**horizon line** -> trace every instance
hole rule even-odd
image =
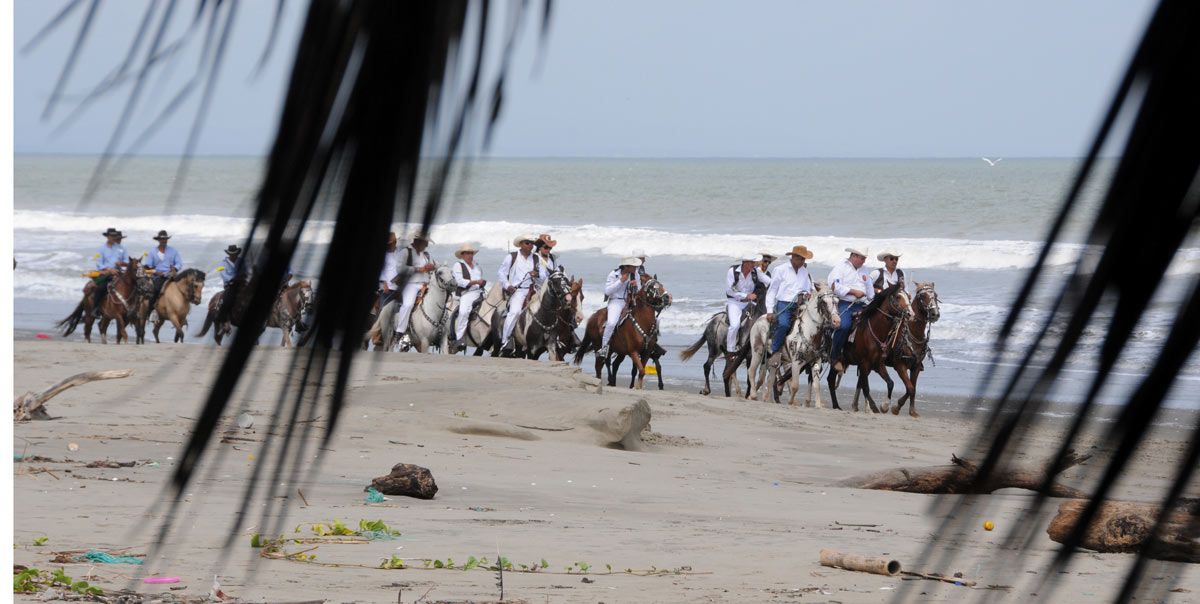
[[[909,156],[791,156],[700,155],[688,156],[649,155],[645,156],[629,155],[482,155],[462,158],[467,161],[506,160],[752,160],[956,160],[979,160],[985,156],[943,155]],[[264,159],[266,154],[230,153],[207,153],[190,155],[145,153],[133,155],[134,158],[160,159],[181,159],[187,157],[194,159],[243,158],[254,159]],[[14,150],[13,157],[100,157],[104,153],[94,152],[25,152]],[[1056,155],[1030,155],[1022,156],[998,156],[997,159],[1020,160],[1062,159],[1069,160],[1081,160],[1084,156]],[[1116,155],[1101,155],[1100,159],[1118,159]],[[423,156],[423,159],[436,159],[436,156]]]

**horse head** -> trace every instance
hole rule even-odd
[[[643,301],[649,306],[656,311],[663,310],[669,303],[670,297],[662,283],[658,281],[656,276],[642,275],[641,280],[641,287],[638,296],[634,299]]]
[[[194,305],[200,305],[202,302],[202,295],[206,273],[197,269],[189,268],[178,273],[171,281],[178,282],[186,298]]]
[[[935,284],[932,282],[916,282],[916,292],[913,302],[913,307],[918,315],[923,317],[930,323],[937,322],[940,317],[940,302],[935,289]]]
[[[433,273],[434,279],[439,287],[444,291],[448,293],[454,291],[457,285],[453,273],[451,266],[443,264],[437,267]]]
[[[570,280],[564,275],[560,269],[549,274],[546,284],[546,291],[556,302],[556,304],[569,303],[568,297],[571,286]]]
[[[294,289],[297,293],[298,298],[297,303],[297,307],[300,315],[306,314],[311,312],[314,299],[314,293],[310,281],[302,280],[297,282]]]
[[[815,282],[810,302],[817,315],[818,324],[822,325],[829,324],[831,331],[839,328],[841,324],[840,315],[837,310],[838,302],[837,295],[823,282]]]

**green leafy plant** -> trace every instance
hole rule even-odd
[[[14,575],[14,593],[38,593],[49,587],[59,587],[80,595],[89,596],[99,596],[104,594],[103,589],[91,585],[86,581],[76,581],[66,574],[64,569],[59,569],[53,572],[43,571],[34,568],[30,568]]]
[[[384,558],[379,566],[382,569],[404,569],[407,567],[403,559],[393,554],[390,558]]]
[[[45,545],[48,541],[50,537],[44,536],[34,538],[33,543],[34,546],[41,546]]]

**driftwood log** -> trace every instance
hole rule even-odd
[[[54,385],[40,393],[29,392],[15,397],[14,402],[14,421],[18,422],[51,419],[43,407],[47,401],[67,389],[93,381],[122,378],[127,377],[133,373],[133,369],[123,369],[119,370],[110,370],[81,373],[70,377]]]
[[[821,549],[819,553],[819,561],[822,566],[889,576],[893,576],[901,573],[901,565],[898,561],[886,558],[877,558],[848,554],[828,549]]]
[[[837,484],[843,487],[930,494],[988,494],[1003,488],[1017,488],[1040,491],[1043,478],[1043,470],[1039,468],[998,468],[985,480],[978,480],[978,467],[973,463],[952,455],[952,465],[911,468],[897,468],[849,478]],[[1048,496],[1078,499],[1086,499],[1088,494],[1073,488],[1053,483],[1046,492]],[[1077,456],[1073,450],[1068,452],[1063,462],[1062,471],[1088,460],[1091,455]]]
[[[1147,503],[1120,501],[1110,501],[1102,504],[1084,533],[1080,547],[1105,553],[1134,553],[1142,550],[1149,539],[1161,511],[1159,506]],[[1148,557],[1179,562],[1200,563],[1200,535],[1196,534],[1197,517],[1200,513],[1200,502],[1191,500],[1170,511],[1165,520],[1161,540],[1146,548],[1144,552]],[[1068,501],[1063,503],[1046,531],[1051,540],[1060,543],[1065,542],[1076,525],[1088,503],[1087,501]]]
[[[384,495],[407,496],[423,499],[432,499],[439,490],[429,469],[412,464],[397,463],[388,475],[374,478],[368,488],[372,487]]]

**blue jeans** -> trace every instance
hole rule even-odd
[[[770,353],[773,354],[782,346],[790,330],[793,318],[793,312],[796,305],[792,302],[787,302],[777,301],[774,311],[775,317],[777,321],[770,345]]]
[[[835,362],[839,359],[843,347],[849,336],[853,312],[856,308],[856,303],[843,301],[839,301],[838,306],[838,311],[840,319],[840,326],[834,333],[834,338],[830,361]]]

